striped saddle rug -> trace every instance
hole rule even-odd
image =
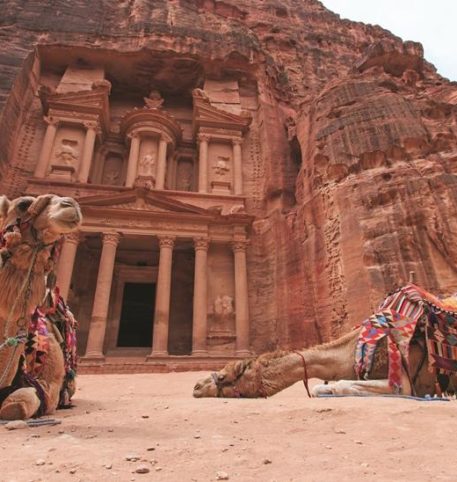
[[[376,347],[380,340],[387,336],[387,341],[389,365],[388,375],[389,383],[394,393],[400,393],[402,386],[401,376],[402,368],[409,369],[409,349],[412,338],[417,329],[423,331],[425,335],[429,367],[439,373],[448,374],[457,370],[457,303],[454,298],[450,298],[441,300],[419,287],[411,283],[399,289],[384,300],[376,313],[363,321],[355,355],[355,364],[356,372],[359,378],[368,378],[373,362]]]

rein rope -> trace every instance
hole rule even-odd
[[[301,358],[303,362],[304,373],[303,378],[303,383],[307,392],[309,398],[311,398],[308,381],[309,380],[308,376],[307,367],[306,361],[302,353],[301,353],[297,351],[292,352],[294,353],[301,357]]]

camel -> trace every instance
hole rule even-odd
[[[71,198],[49,194],[36,197],[23,196],[11,201],[6,196],[0,196],[0,227],[2,234],[0,256],[0,419],[10,420],[27,419],[33,416],[53,413],[58,405],[60,392],[65,374],[64,360],[62,350],[48,321],[40,329],[46,330],[47,355],[36,377],[26,377],[26,372],[22,373],[21,367],[29,329],[37,308],[42,304],[52,277],[58,242],[63,234],[69,233],[79,228],[82,221],[82,215],[78,204]]]
[[[269,397],[292,385],[298,381],[303,380],[307,389],[307,378],[318,378],[324,380],[337,382],[321,384],[313,387],[310,396],[335,395],[374,395],[393,394],[394,390],[388,379],[388,354],[386,337],[378,343],[371,368],[368,374],[370,379],[359,380],[356,372],[355,359],[356,348],[363,325],[333,341],[300,351],[279,351],[263,354],[255,358],[241,360],[228,363],[223,369],[197,382],[192,395],[197,398],[205,397],[248,398]],[[429,370],[426,358],[425,338],[419,322],[409,347],[409,370],[401,369],[401,393],[405,395],[415,394],[419,396],[432,395],[440,391],[436,381],[436,372]],[[408,285],[414,289],[417,295],[427,297],[412,300],[409,306],[417,307],[421,304],[438,304],[452,310],[456,307],[455,299],[449,298],[440,302],[437,298],[414,285]],[[404,303],[404,298],[387,297],[380,308],[394,307],[395,310],[401,308],[388,303]],[[455,375],[450,378],[451,391],[457,386]]]

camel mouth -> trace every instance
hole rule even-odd
[[[58,230],[64,232],[64,233],[73,231],[81,225],[82,221],[82,216],[79,210],[73,206],[60,211],[57,215],[51,218],[52,222]]]

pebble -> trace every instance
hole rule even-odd
[[[41,466],[45,465],[46,461],[43,459],[38,459],[37,461],[36,459],[35,465],[40,466]]]
[[[74,469],[70,469],[69,472],[71,474],[75,474],[77,470],[76,468],[72,468]]]
[[[159,466],[154,469],[158,472],[162,470],[162,467]]]
[[[22,420],[15,420],[7,423],[3,426],[8,430],[12,430],[29,428],[26,422]]]
[[[218,471],[216,474],[216,480],[229,480],[229,474],[223,471]]]
[[[194,437],[194,439],[200,439],[201,437],[201,435],[197,434],[195,434]]]
[[[109,470],[112,469],[112,465],[111,463],[109,464],[105,464],[104,467]]]
[[[136,462],[136,461],[140,460],[140,456],[139,456],[135,454],[127,454],[129,455],[125,456],[125,460],[132,462]]]
[[[149,417],[149,415],[142,415],[141,417],[144,419],[148,419]]]
[[[145,465],[140,465],[135,469],[135,473],[141,474],[145,474],[150,472],[150,469]]]
[[[155,449],[155,447],[149,447],[148,446],[147,451],[154,451]]]
[[[272,462],[272,460],[267,458],[266,457],[263,461],[263,464],[268,465],[266,464],[271,464]]]

